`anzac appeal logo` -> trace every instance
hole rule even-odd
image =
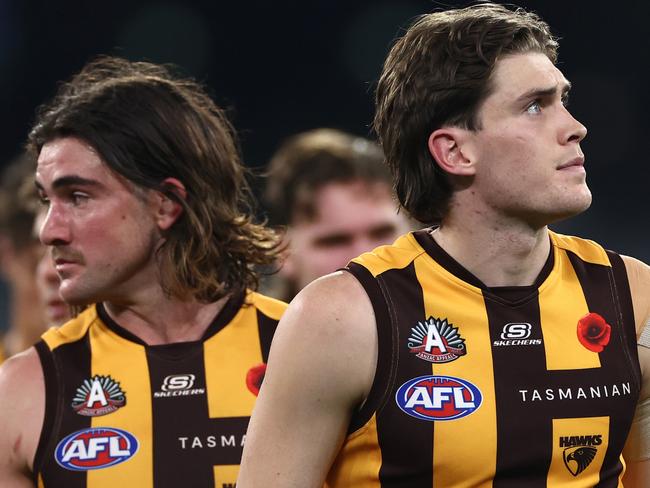
[[[130,433],[120,429],[108,428],[89,428],[72,433],[60,441],[55,450],[55,458],[58,464],[66,469],[74,471],[85,471],[106,468],[126,461],[136,454],[138,447],[138,440]]]
[[[602,444],[602,435],[586,435],[584,436],[561,436],[559,442],[559,446],[564,449],[563,454],[563,458],[565,466],[574,477],[583,472],[591,463],[597,454],[597,448],[592,446],[598,446]]]
[[[434,363],[446,363],[457,359],[466,354],[465,340],[460,335],[457,327],[455,327],[445,319],[441,320],[430,316],[425,322],[419,322],[416,326],[411,329],[411,335],[408,341],[409,350],[419,358]]]
[[[75,412],[80,415],[87,416],[100,416],[109,414],[124,406],[126,402],[125,394],[122,390],[119,383],[114,380],[109,376],[96,375],[89,380],[84,380],[83,384],[77,389],[71,405]]]
[[[465,380],[449,376],[421,376],[405,382],[398,390],[396,394],[396,401],[400,409],[409,415],[422,420],[437,421],[442,421],[458,419],[470,415],[479,408],[482,402],[482,394],[476,386]]]

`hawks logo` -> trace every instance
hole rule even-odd
[[[400,409],[409,415],[422,420],[437,421],[443,421],[457,419],[470,415],[479,408],[482,402],[482,395],[478,387],[465,380],[449,376],[421,376],[407,381],[398,389],[395,399]]]
[[[78,388],[71,404],[77,414],[85,416],[100,416],[109,414],[124,406],[126,402],[125,394],[122,390],[119,383],[114,380],[109,376],[96,375],[89,380],[84,380],[83,384]]]
[[[444,363],[453,361],[466,354],[465,340],[459,335],[458,328],[449,323],[446,318],[442,320],[436,318],[431,317],[423,323],[421,322],[411,329],[412,333],[408,341],[409,350],[419,358],[434,363]]]
[[[89,428],[72,433],[60,441],[55,450],[55,458],[58,464],[66,469],[74,471],[84,471],[100,469],[115,465],[126,461],[135,455],[139,446],[138,440],[130,433],[120,429],[108,428]]]
[[[564,436],[560,437],[560,447],[564,447],[563,456],[564,463],[566,467],[573,476],[576,476],[583,472],[591,463],[597,454],[597,448],[592,446],[598,446],[602,444],[602,435],[587,435],[585,436]]]

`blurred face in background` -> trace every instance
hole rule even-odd
[[[56,271],[53,260],[48,248],[39,243],[42,251],[36,269],[36,283],[40,302],[43,308],[44,318],[47,326],[49,327],[61,325],[70,318],[70,313],[68,305],[64,302],[59,293],[60,280]],[[35,221],[34,233],[37,237],[46,215],[46,209],[39,213]]]
[[[298,215],[291,224],[288,231],[289,245],[289,254],[280,272],[283,276],[292,281],[299,290],[315,279],[343,267],[353,258],[378,246],[391,243],[400,235],[409,230],[408,220],[402,215],[397,213],[397,205],[393,198],[389,187],[385,183],[354,181],[341,183],[337,182],[329,183],[317,189],[313,197],[313,203],[315,210],[313,218]]]

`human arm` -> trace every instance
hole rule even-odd
[[[303,290],[294,300],[285,313],[274,336],[264,383],[259,395],[248,430],[237,488],[273,487],[278,488],[299,488],[321,487],[329,469],[345,437],[351,415],[362,403],[369,392],[375,373],[377,353],[377,336],[373,310],[365,291],[350,273],[338,272],[316,281]]]
[[[31,476],[33,467],[32,465],[38,442],[44,416],[45,399],[43,373],[35,348],[30,349],[9,359],[0,367],[0,437],[0,485],[4,488],[25,488],[34,486]]]
[[[623,481],[625,488],[650,488],[650,267],[634,258],[624,257],[627,272],[630,284],[630,288],[633,299],[634,310],[638,341],[638,351],[642,377],[641,390],[636,412],[623,454],[626,464],[626,473]]]

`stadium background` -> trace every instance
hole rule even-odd
[[[439,2],[408,0],[348,1],[189,1],[144,2],[117,0],[105,2],[67,1],[0,0],[0,96],[2,107],[0,150],[0,164],[4,164],[19,152],[38,105],[52,96],[59,80],[67,79],[98,53],[177,64],[182,71],[204,82],[219,105],[226,107],[239,134],[245,162],[250,166],[261,170],[281,140],[292,133],[321,126],[333,127],[368,136],[373,112],[372,96],[375,82],[391,40],[416,16],[444,6],[463,5],[467,2]],[[610,248],[650,262],[649,230],[647,225],[648,193],[646,147],[648,143],[650,98],[648,71],[650,39],[647,33],[650,4],[641,0],[613,2],[583,0],[561,2],[521,1],[517,3],[540,14],[561,39],[560,67],[573,85],[569,110],[590,129],[583,144],[590,187],[595,194],[594,203],[586,213],[554,228],[597,240]],[[6,298],[6,290],[0,294],[0,323]]]

